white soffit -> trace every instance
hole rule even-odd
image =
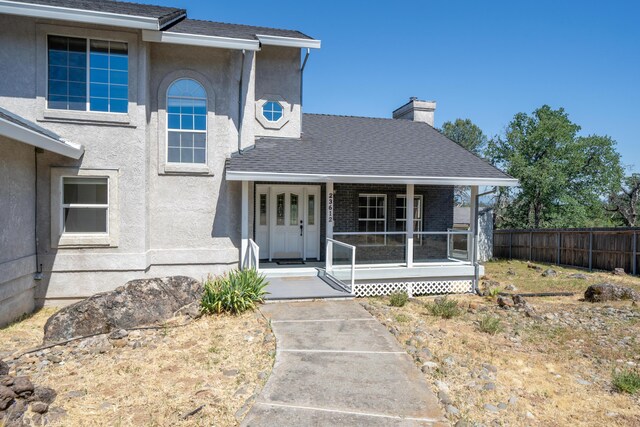
[[[0,135],[52,152],[75,159],[79,159],[84,152],[84,148],[80,145],[59,141],[7,120],[0,117]]]

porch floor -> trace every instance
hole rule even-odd
[[[269,293],[265,297],[266,301],[330,298],[352,298],[352,295],[333,283],[330,283],[317,276],[305,275],[299,276],[268,276],[269,283],[266,289]]]

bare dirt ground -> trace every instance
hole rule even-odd
[[[526,263],[501,261],[486,264],[486,287],[509,288],[512,284],[520,292],[568,291],[577,293],[571,297],[526,298],[527,303],[534,309],[500,308],[494,297],[464,296],[448,297],[457,301],[461,312],[449,320],[433,315],[429,308],[434,301],[433,297],[414,298],[403,307],[389,307],[389,298],[371,298],[362,304],[389,328],[421,367],[427,379],[432,383],[449,418],[457,426],[486,425],[521,426],[640,426],[640,395],[620,394],[612,385],[613,370],[637,369],[640,364],[640,308],[629,301],[610,303],[589,303],[580,300],[589,284],[607,282],[620,284],[640,290],[640,277],[615,276],[610,273],[592,273],[560,267],[552,267],[558,274],[554,277],[543,277],[540,270],[528,268]],[[498,319],[498,330],[495,334],[483,332],[479,322],[487,319]],[[584,274],[587,278],[572,278],[571,274]]]
[[[204,425],[229,426],[236,425],[250,407],[251,398],[265,383],[272,367],[275,347],[275,341],[267,323],[257,311],[235,316],[205,316],[182,327],[171,327],[150,331],[135,331],[120,340],[109,340],[105,335],[80,343],[59,347],[14,359],[15,355],[40,345],[43,337],[43,326],[47,318],[56,310],[44,309],[30,317],[0,330],[0,357],[11,365],[11,374],[28,375],[36,385],[54,388],[59,393],[50,410],[52,425],[77,426],[107,425],[112,426],[195,426]],[[189,416],[184,415],[202,406],[200,410]]]

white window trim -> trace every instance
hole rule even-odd
[[[108,169],[87,169],[52,167],[51,172],[51,248],[80,247],[117,247],[119,242],[119,217],[118,194],[118,170]],[[69,205],[63,204],[63,179],[72,177],[107,178],[108,193],[107,220],[107,232],[93,233],[64,233],[64,207]],[[73,207],[99,207],[104,205],[73,205]]]
[[[273,94],[265,94],[255,101],[255,113],[256,119],[264,129],[278,130],[284,127],[291,119],[292,106],[286,99],[279,95]],[[267,119],[263,113],[263,106],[269,102],[277,102],[282,108],[282,116],[276,121],[271,121]]]
[[[387,217],[388,219],[387,210],[387,194],[361,193],[358,196],[358,203],[357,207],[358,213],[358,225],[361,222],[376,222],[383,221],[384,225],[384,232],[387,233]],[[383,205],[384,219],[377,218],[373,219],[366,218],[364,219],[360,218],[359,212],[360,208],[360,204],[359,199],[362,197],[382,197],[384,201]],[[362,247],[369,246],[387,246],[387,234],[383,235],[384,240],[384,244],[368,244],[370,243],[361,244]],[[367,204],[367,209],[369,206]]]
[[[138,41],[137,33],[125,31],[102,30],[68,26],[36,23],[37,46],[36,67],[36,78],[37,120],[41,122],[57,122],[108,125],[117,126],[136,127],[138,116],[138,112],[136,107],[138,96]],[[128,43],[128,113],[122,113],[102,112],[98,111],[49,109],[47,96],[48,90],[48,35],[91,39],[95,39]]]
[[[46,111],[56,111],[71,112],[116,115],[126,117],[129,113],[130,103],[129,90],[130,80],[129,76],[130,72],[130,43],[125,40],[121,40],[110,38],[105,38],[80,36],[71,36],[64,34],[59,34],[51,32],[46,34],[46,59],[45,106]],[[81,39],[86,40],[86,45],[85,49],[86,55],[86,95],[85,110],[54,109],[49,107],[48,91],[49,79],[49,50],[48,37],[53,36]],[[90,78],[91,67],[90,66],[90,44],[91,40],[95,40],[124,43],[127,45],[127,56],[128,60],[127,77],[127,112],[96,111],[90,109],[90,96],[91,98],[90,87],[91,83]]]
[[[420,199],[420,219],[413,218],[414,221],[418,221],[418,228],[414,227],[414,233],[421,233],[423,230],[423,219],[424,199],[423,195],[419,194],[414,194],[414,199]],[[419,246],[422,242],[423,235],[419,234],[414,236],[414,246]],[[406,229],[407,214],[406,211],[406,200],[405,202],[405,218],[403,219],[395,217],[396,222],[405,222],[405,231]],[[395,199],[406,199],[406,194],[397,194]],[[395,208],[399,207],[396,204]]]
[[[209,123],[208,114],[209,110],[208,97],[204,98],[205,102],[205,125],[206,129],[204,131],[198,130],[183,130],[169,129],[169,116],[168,107],[170,97],[168,93],[172,86],[177,82],[181,80],[190,80],[199,84],[207,94],[206,89],[202,83],[195,79],[188,77],[181,77],[172,81],[167,88],[166,92],[165,107],[165,157],[167,166],[192,167],[197,170],[200,167],[207,167],[208,172],[208,139]],[[169,150],[168,141],[170,132],[187,133],[203,133],[205,136],[205,159],[204,163],[197,163],[193,162],[189,163],[177,162],[169,162]],[[203,98],[187,97],[173,97],[175,98],[200,100]]]

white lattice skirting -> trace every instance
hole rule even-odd
[[[354,284],[353,294],[357,297],[389,295],[394,292],[404,291],[411,296],[434,294],[465,293],[469,293],[473,291],[473,285],[472,280],[437,280],[435,281],[403,282],[381,283],[358,283]]]

